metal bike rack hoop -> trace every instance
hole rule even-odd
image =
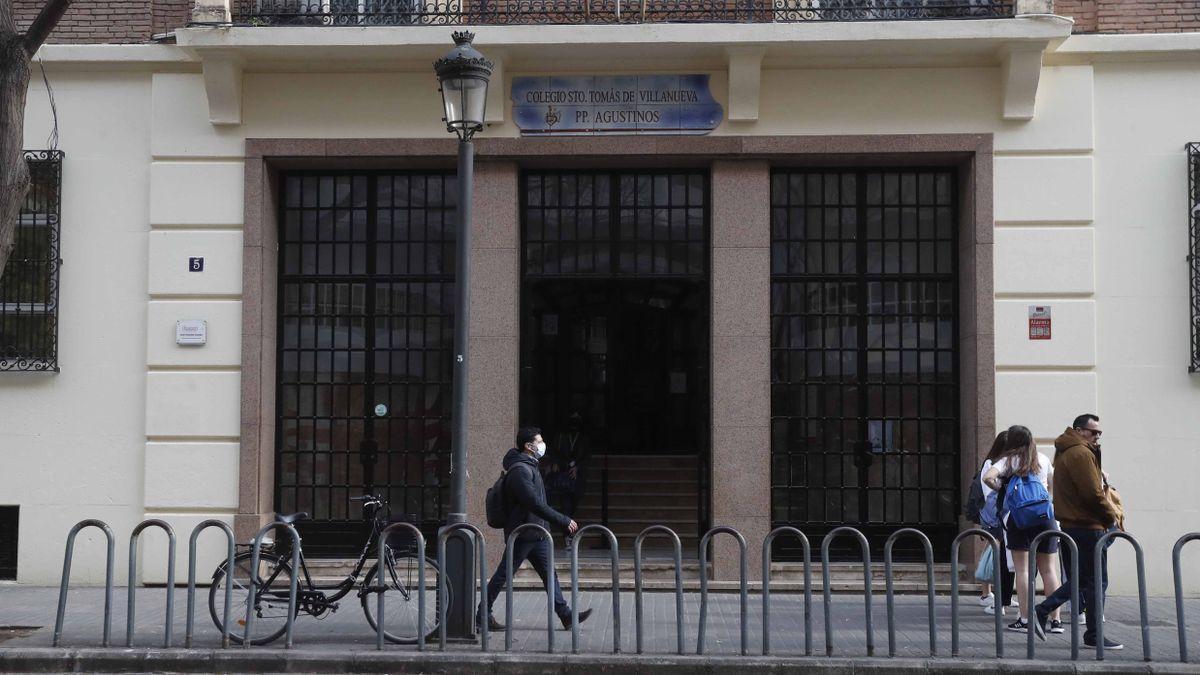
[[[811,548],[807,536],[797,528],[789,526],[781,526],[768,533],[763,543],[762,565],[763,641],[763,655],[770,655],[770,567],[775,537],[781,534],[793,534],[800,540],[803,550],[805,655],[812,656],[811,569]]]
[[[1027,592],[1028,603],[1032,611],[1036,588],[1036,553],[1041,540],[1056,537],[1066,544],[1071,553],[1071,567],[1068,580],[1071,596],[1071,607],[1073,612],[1078,606],[1080,598],[1078,585],[1079,563],[1078,549],[1073,539],[1062,530],[1047,530],[1038,534],[1029,544]],[[1033,624],[1037,619],[1035,613],[1030,611],[1027,634],[1027,659],[1035,659],[1035,638]],[[1071,660],[1079,660],[1079,621],[1071,621]]]
[[[1193,532],[1181,536],[1174,545],[1172,553],[1172,560],[1178,635],[1179,642],[1180,662],[1188,663],[1187,630],[1186,626],[1181,563],[1181,556],[1184,546],[1191,541],[1200,541],[1200,532]]]
[[[285,648],[290,649],[293,645],[293,627],[297,609],[298,579],[300,562],[301,540],[293,525],[279,521],[274,521],[261,528],[255,536],[253,541],[250,571],[250,585],[246,613],[243,648],[249,648],[251,644],[251,632],[258,589],[261,583],[258,572],[263,536],[277,527],[286,529],[292,540],[292,568],[290,576],[288,611],[285,626],[286,633]],[[232,571],[227,569],[226,584],[232,583]]]
[[[1142,546],[1132,535],[1126,532],[1114,530],[1106,533],[1100,537],[1096,544],[1093,558],[1094,572],[1094,594],[1092,607],[1096,608],[1096,615],[1102,618],[1096,622],[1096,660],[1104,660],[1104,587],[1102,582],[1103,576],[1104,559],[1108,543],[1115,539],[1124,539],[1134,547],[1139,599],[1141,634],[1143,646],[1143,657],[1146,662],[1152,661],[1149,628],[1149,615],[1146,585],[1144,555]]]
[[[952,542],[951,553],[951,657],[959,657],[959,582],[957,568],[961,543],[968,537],[977,536],[984,538],[991,547],[994,556],[993,577],[992,583],[995,589],[1001,589],[1001,564],[1006,564],[1002,559],[999,540],[988,531],[978,528],[972,528],[959,533]],[[997,610],[994,614],[995,646],[996,658],[1002,658],[1004,653],[1002,613]]]
[[[386,526],[380,533],[377,548],[376,586],[374,590],[377,594],[377,650],[383,650],[385,637],[385,596],[387,587],[383,580],[385,565],[385,553],[387,536],[390,532],[400,530],[409,530],[415,537],[417,545],[418,573],[418,612],[417,645],[418,651],[424,651],[425,645],[424,631],[426,612],[426,602],[425,547],[425,539],[420,530],[411,523],[397,522]]]
[[[704,655],[708,598],[707,549],[711,538],[718,534],[729,534],[735,537],[739,548],[740,592],[740,655],[748,655],[748,627],[747,622],[748,600],[748,576],[747,543],[743,535],[734,528],[726,526],[715,526],[704,534],[699,543],[701,604],[696,653],[700,655]]]
[[[821,547],[825,624],[826,656],[833,656],[833,642],[831,604],[831,592],[829,570],[830,563],[829,548],[833,539],[840,534],[851,534],[858,539],[862,554],[864,581],[865,612],[866,643],[868,656],[874,656],[874,643],[872,621],[872,575],[869,542],[864,534],[858,529],[846,525],[832,530],[822,539]]]
[[[927,536],[919,530],[912,528],[902,528],[889,536],[884,545],[884,554],[889,653],[889,657],[895,657],[896,647],[894,616],[894,590],[892,549],[898,538],[905,535],[916,536],[922,545],[926,564],[928,617],[930,652],[930,656],[937,657],[937,638],[935,612],[935,576],[932,545]]]
[[[86,519],[73,526],[67,537],[55,626],[52,639],[52,646],[58,646],[62,632],[65,613],[70,573],[73,557],[73,548],[76,537],[80,531],[88,527],[95,527],[101,529],[107,540],[106,559],[105,602],[103,620],[103,633],[102,646],[109,647],[111,628],[111,611],[113,588],[113,575],[115,555],[115,538],[111,529],[106,523],[97,519]]]
[[[572,633],[572,653],[578,653],[578,550],[583,535],[593,529],[603,533],[609,545],[612,581],[613,623],[613,654],[620,653],[621,622],[620,615],[619,558],[619,551],[617,539],[610,529],[600,524],[591,524],[578,529],[571,541],[571,579]]]
[[[236,550],[234,533],[228,524],[221,520],[209,519],[198,524],[193,530],[189,539],[189,561],[187,591],[187,611],[185,631],[185,648],[191,648],[193,643],[194,615],[196,580],[196,554],[198,537],[203,530],[213,527],[221,529],[227,537],[227,546],[226,575],[230,574],[235,565]],[[229,644],[232,596],[232,584],[226,584],[221,648],[228,648]]]
[[[506,543],[505,563],[507,572],[506,605],[505,651],[511,651],[513,617],[514,569],[513,561],[515,544],[521,533],[526,530],[534,531],[548,542],[548,573],[545,579],[545,588],[547,596],[547,615],[548,653],[554,653],[554,600],[553,587],[555,580],[554,546],[553,537],[547,529],[534,523],[524,523],[515,528],[510,534]]]
[[[643,542],[647,536],[656,532],[668,535],[672,539],[675,570],[675,583],[677,638],[677,653],[683,655],[685,650],[684,629],[684,614],[681,545],[678,535],[670,528],[663,525],[653,525],[646,528],[636,537],[634,547],[635,597],[635,618],[636,650],[638,654],[643,654],[643,605],[642,601],[643,585],[641,564],[642,560],[641,551]]]
[[[466,531],[472,533],[475,539],[479,580],[479,593],[482,601],[486,593],[487,565],[486,544],[483,532],[472,524],[464,522],[450,524],[439,529],[437,541],[437,556],[439,572],[445,579],[439,583],[439,600],[445,600],[442,583],[448,586],[449,576],[446,572],[446,556],[445,545],[450,535],[459,531]],[[446,651],[447,639],[448,601],[440,601],[439,606],[439,651]],[[481,626],[481,650],[487,652],[489,643],[489,635],[488,622],[485,616]],[[473,596],[476,589],[471,589]]]
[[[174,590],[176,547],[176,539],[172,526],[160,519],[147,519],[138,524],[131,533],[129,548],[128,575],[127,624],[126,647],[133,647],[135,616],[135,596],[137,573],[137,544],[140,534],[149,527],[158,527],[165,532],[168,538],[168,553],[166,591],[166,606],[164,648],[169,648],[171,644],[174,608]]]

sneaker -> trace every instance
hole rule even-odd
[[[1064,629],[1062,621],[1058,620],[1050,620],[1049,625],[1048,632],[1054,634],[1064,634]]]
[[[1019,598],[1014,594],[1012,598],[1010,600],[1009,606],[1012,607],[1019,607]]]
[[[994,604],[994,593],[989,593],[988,595],[979,597],[979,602],[980,606],[984,607],[988,607]]]
[[[994,615],[996,610],[995,606],[994,604],[983,608],[984,613],[990,615]],[[1001,607],[1000,612],[1001,616],[1006,615],[1005,608]]]
[[[1007,630],[1022,633],[1027,633],[1029,629],[1029,624],[1026,620],[1018,618],[1019,619],[1007,625]]]
[[[1034,618],[1033,626],[1035,635],[1044,642],[1047,623],[1050,612],[1043,608],[1041,604],[1037,604],[1034,607],[1033,619]]]
[[[1107,650],[1111,650],[1115,651],[1124,649],[1124,645],[1118,642],[1111,640],[1106,637],[1104,640],[1104,648]],[[1084,644],[1086,647],[1095,648],[1096,644],[1095,639],[1090,639],[1084,638]]]
[[[489,632],[497,632],[506,630],[506,626],[498,621],[493,615],[488,615],[488,628]],[[482,625],[482,619],[478,615],[476,618],[477,626]]]
[[[589,618],[593,611],[593,609],[589,608],[578,613],[578,623],[581,624]],[[571,616],[569,613],[559,618],[562,624],[564,629],[572,629]]]

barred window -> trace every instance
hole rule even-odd
[[[18,218],[12,252],[0,280],[0,371],[58,371],[57,344],[58,329],[57,320],[59,290],[60,242],[61,169],[63,153],[56,149],[24,152],[31,176],[31,185]]]

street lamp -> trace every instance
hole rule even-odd
[[[463,31],[451,34],[456,46],[434,64],[444,105],[444,119],[448,130],[459,137],[457,176],[456,284],[453,381],[451,488],[451,509],[447,519],[450,524],[466,522],[467,404],[469,366],[468,351],[471,221],[471,203],[474,152],[471,137],[483,128],[488,84],[494,65],[472,46],[474,33]],[[448,547],[447,570],[443,570],[453,587],[463,589],[452,602],[449,612],[447,630],[458,638],[470,638],[474,635],[472,597],[465,589],[474,588],[473,551],[467,536],[456,536],[461,545]]]

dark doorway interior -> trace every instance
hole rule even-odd
[[[618,536],[624,550],[646,525],[663,521],[678,531],[687,550],[707,522],[710,415],[709,388],[708,177],[703,171],[640,171],[528,172],[522,178],[521,421],[542,427],[553,448],[545,465],[553,502],[568,509],[577,506],[577,520],[606,523]],[[571,491],[554,480],[554,446],[569,443],[568,420],[576,412],[582,420],[588,455],[577,504],[561,493]]]

